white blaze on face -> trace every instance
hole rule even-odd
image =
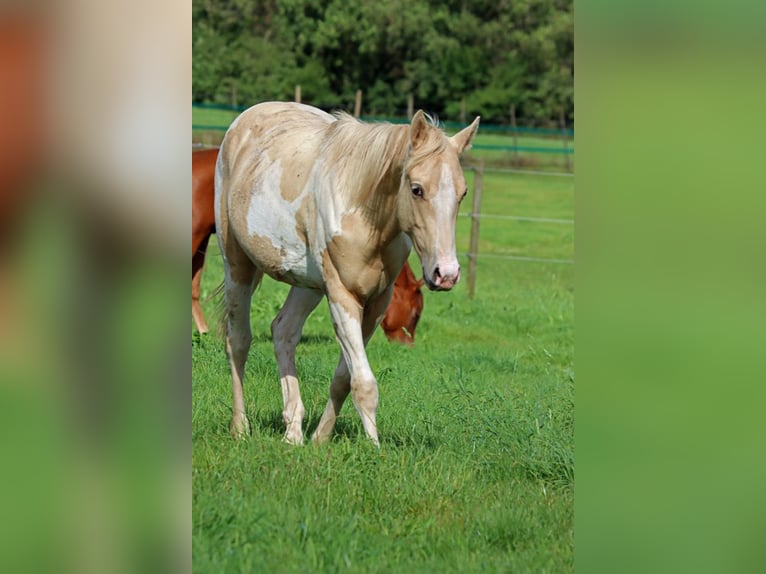
[[[437,266],[442,277],[458,277],[459,267],[455,251],[455,237],[454,222],[458,205],[452,172],[449,165],[445,162],[442,166],[438,190],[431,202],[435,213],[435,227],[434,231],[435,243],[435,264],[433,268],[427,271],[432,272]]]
[[[280,250],[283,254],[281,267],[283,271],[306,271],[305,244],[296,231],[296,215],[304,197],[303,191],[291,202],[286,200],[281,193],[282,168],[279,160],[273,161],[255,184],[247,215],[248,231],[249,235],[269,238],[275,248]]]

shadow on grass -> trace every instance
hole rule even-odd
[[[382,432],[379,428],[381,447],[431,450],[436,450],[441,444],[434,435],[412,433]],[[281,411],[272,411],[268,412],[260,412],[257,417],[251,418],[251,423],[253,430],[280,438],[284,435],[286,429]],[[352,442],[368,440],[360,421],[341,416],[337,420],[330,441],[348,440]],[[304,422],[305,441],[309,443],[312,435],[319,423],[321,412],[309,417]]]
[[[281,411],[272,411],[270,412],[260,412],[257,417],[251,419],[251,423],[254,431],[256,428],[265,434],[272,434],[278,437],[284,436],[286,428]],[[361,439],[365,438],[361,425],[342,417],[337,419],[333,433],[332,438],[346,438],[350,440]],[[311,436],[318,425],[321,417],[321,413],[317,413],[316,415],[307,417],[304,423],[304,431],[306,440],[310,441]]]
[[[381,445],[392,446],[398,448],[413,448],[425,450],[435,450],[440,444],[433,435],[422,435],[415,433],[406,434],[394,433],[387,435],[380,436]]]
[[[319,334],[304,334],[301,338],[299,346],[304,345],[333,344],[337,344],[335,337],[329,335]],[[272,343],[272,339],[271,335],[265,332],[258,333],[254,333],[252,343]]]
[[[265,434],[272,434],[280,438],[285,432],[285,424],[283,418],[282,413],[278,411],[265,412],[261,411],[255,418],[250,418],[253,433],[257,430]]]

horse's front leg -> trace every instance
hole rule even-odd
[[[361,307],[354,296],[345,291],[338,294],[328,292],[328,300],[335,330],[343,354],[330,387],[330,398],[317,428],[312,438],[316,442],[324,442],[329,438],[344,401],[350,390],[355,407],[362,420],[365,431],[372,441],[379,446],[376,422],[376,414],[378,402],[378,389],[377,382],[371,370],[365,351],[366,344],[382,320],[391,297],[393,285],[387,291],[370,300],[365,308]]]

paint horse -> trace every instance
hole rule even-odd
[[[461,277],[455,249],[455,227],[459,204],[468,191],[458,157],[469,146],[478,127],[479,119],[452,137],[448,137],[419,109],[409,125],[365,124],[343,113],[332,115],[304,104],[265,102],[246,110],[233,122],[224,136],[215,173],[215,224],[224,267],[224,306],[226,325],[226,349],[232,374],[233,408],[230,431],[235,438],[251,432],[242,393],[245,364],[252,337],[249,319],[252,293],[265,274],[293,286],[271,326],[283,397],[286,443],[302,444],[304,411],[295,365],[295,352],[306,318],[326,296],[341,355],[330,385],[329,400],[311,439],[322,444],[330,438],[336,419],[349,393],[368,437],[379,447],[377,424],[378,387],[364,348],[385,313],[395,281],[413,245],[421,261],[425,283],[432,290],[450,290]]]
[[[201,333],[208,333],[208,327],[199,301],[201,276],[210,235],[215,232],[214,200],[214,175],[218,148],[192,151],[192,314],[197,330]],[[417,281],[409,265],[406,261],[404,267],[395,281],[393,295],[381,326],[389,340],[412,346],[414,342],[415,330],[423,308],[423,296],[420,288],[423,284],[423,280]]]
[[[415,331],[423,310],[423,295],[421,289],[424,283],[423,279],[417,280],[409,264],[405,262],[404,266],[395,280],[393,294],[382,322],[381,326],[388,340],[412,346],[414,345]]]

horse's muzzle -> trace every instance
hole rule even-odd
[[[438,265],[434,270],[434,272],[430,278],[424,271],[423,277],[430,291],[444,291],[451,290],[460,278],[460,268],[458,265],[454,272],[442,274]]]

